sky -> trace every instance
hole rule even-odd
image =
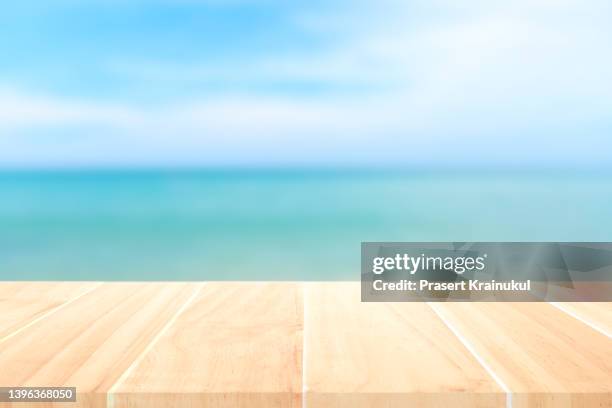
[[[25,0],[3,4],[0,16],[0,167],[163,166],[295,166],[309,165],[438,166],[608,166],[612,153],[612,5],[608,0],[465,0],[375,0],[282,1],[264,0],[48,0]]]

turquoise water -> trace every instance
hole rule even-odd
[[[257,279],[300,280],[355,279],[359,277],[360,241],[612,241],[612,178],[607,174],[580,174],[545,172],[502,173],[468,172],[459,173],[445,172],[286,171],[211,171],[0,172],[0,279],[79,280],[253,280]]]

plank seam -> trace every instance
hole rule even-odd
[[[547,302],[552,306],[574,318],[598,332],[608,337],[608,338],[612,338],[612,334],[607,332],[604,328],[599,326],[593,322],[584,318],[572,311],[563,306],[557,302]]]
[[[0,339],[0,343],[2,343],[18,334],[37,323],[48,317],[83,297],[90,293],[102,285],[102,282],[98,282],[98,283],[94,285],[80,294],[75,297],[68,300],[55,307],[13,332]]]
[[[191,304],[200,293],[205,283],[201,283],[194,292],[165,324],[151,341],[126,370],[107,392],[107,408],[114,408],[114,400],[113,395],[116,391],[133,371],[141,362],[144,358],[152,349],[161,338],[175,322],[178,318]]]
[[[472,345],[460,332],[434,305],[429,302],[426,302],[427,304],[464,346],[473,356],[506,394],[506,408],[512,408],[512,393],[509,388],[487,363],[484,358],[477,353],[475,348]]]

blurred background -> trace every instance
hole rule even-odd
[[[612,3],[602,0],[451,1],[447,0],[312,1],[236,0],[24,1],[3,5],[0,15],[0,280],[200,280],[223,279],[325,280],[358,279],[361,241],[612,241],[612,56]]]

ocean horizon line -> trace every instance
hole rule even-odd
[[[161,174],[260,175],[348,175],[415,176],[431,175],[500,176],[508,175],[514,177],[524,175],[603,176],[612,176],[612,166],[596,166],[575,168],[567,166],[506,166],[502,165],[490,166],[481,165],[469,166],[460,165],[402,166],[398,165],[380,166],[357,165],[353,166],[335,165],[294,165],[290,166],[274,165],[175,165],[171,166],[161,165],[142,166],[138,165],[130,166],[4,166],[0,165],[0,176],[7,175],[42,175],[101,174],[131,174],[150,175]]]

